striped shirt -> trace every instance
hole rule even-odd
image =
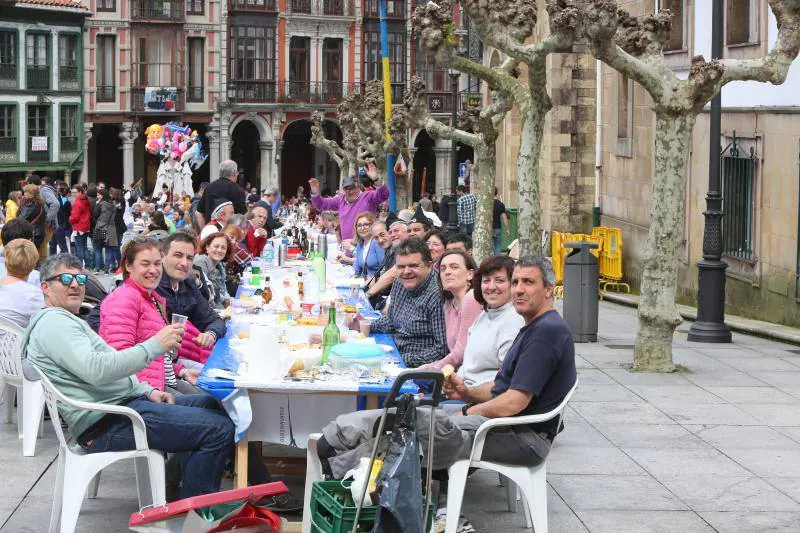
[[[470,193],[471,194],[464,194],[457,199],[457,206],[458,224],[474,224],[475,220],[476,205],[477,201],[474,194]]]
[[[399,279],[394,281],[390,294],[391,302],[388,313],[372,324],[371,331],[375,333],[391,333],[406,366],[412,368],[436,361],[445,356],[448,352],[442,297],[435,276],[433,269],[427,279],[413,291],[408,291]]]

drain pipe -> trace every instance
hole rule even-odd
[[[596,124],[595,157],[594,203],[592,211],[593,228],[601,225],[600,183],[603,163],[602,146],[602,62],[598,59],[596,62]]]

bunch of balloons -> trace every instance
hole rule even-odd
[[[161,156],[163,161],[177,162],[181,164],[188,163],[191,168],[197,170],[205,161],[208,157],[203,151],[198,132],[187,125],[181,125],[174,122],[170,122],[166,124],[152,124],[145,130],[146,140],[145,148],[148,153]]]

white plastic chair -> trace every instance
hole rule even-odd
[[[475,435],[469,459],[463,459],[455,462],[449,469],[449,479],[447,503],[447,513],[445,533],[455,533],[457,530],[468,472],[471,467],[487,469],[497,472],[505,478],[505,489],[508,499],[509,510],[516,510],[516,494],[517,488],[521,493],[528,528],[532,525],[535,533],[547,533],[548,529],[547,508],[546,459],[540,464],[534,467],[509,465],[480,460],[487,435],[492,428],[547,422],[561,415],[578,385],[577,381],[558,407],[545,414],[489,419],[479,427]]]
[[[55,533],[60,528],[60,533],[74,533],[84,496],[88,491],[88,498],[97,498],[101,470],[117,461],[133,458],[135,466],[139,503],[140,507],[165,504],[165,465],[162,453],[148,448],[144,421],[136,411],[128,407],[85,402],[70,399],[57,390],[40,369],[32,365],[39,373],[52,423],[60,443],[57,475],[49,533]],[[58,402],[76,408],[126,416],[131,420],[136,447],[135,451],[103,452],[88,454],[80,445],[69,445],[62,429],[58,413]]]
[[[11,423],[13,415],[15,394],[18,401],[17,417],[19,438],[23,440],[23,456],[30,457],[35,455],[37,433],[43,434],[44,395],[39,381],[32,381],[25,378],[22,368],[21,346],[24,330],[15,323],[7,319],[0,317],[0,385],[4,385],[0,390],[4,389],[5,405],[5,423]]]

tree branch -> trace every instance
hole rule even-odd
[[[753,81],[768,82],[778,85],[785,82],[790,67],[800,51],[800,3],[796,0],[769,0],[769,4],[776,18],[778,27],[778,36],[775,46],[762,58],[751,60],[720,60],[724,70],[722,78],[723,85],[732,81]]]

